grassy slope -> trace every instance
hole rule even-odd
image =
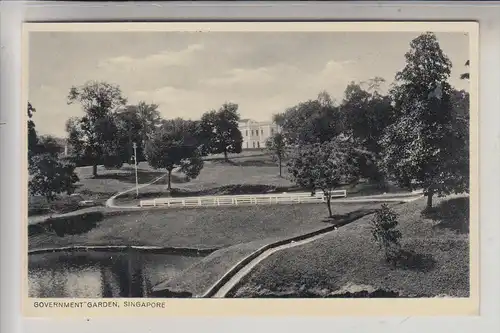
[[[173,174],[172,179],[173,188],[189,191],[199,191],[216,188],[226,185],[243,184],[281,186],[291,186],[290,182],[285,179],[278,177],[278,168],[263,151],[246,151],[240,154],[229,154],[232,160],[230,164],[221,161],[221,157],[217,155],[208,157],[204,168],[197,179],[186,182],[181,174]],[[135,187],[135,179],[134,166],[126,164],[120,169],[106,169],[102,166],[98,167],[98,176],[94,178],[92,174],[92,167],[82,167],[75,169],[80,180],[75,192],[81,195],[71,200],[65,196],[51,205],[56,212],[62,213],[76,209],[79,201],[84,200],[92,200],[98,205],[102,206],[109,197],[119,192]],[[138,184],[147,184],[165,173],[161,170],[154,170],[145,161],[138,164]],[[30,196],[29,207],[35,212],[37,206],[40,214],[48,205],[43,198]],[[165,192],[166,178],[140,192],[146,191],[155,195],[160,195]]]
[[[395,207],[399,215],[400,229],[403,234],[403,250],[413,253],[412,259],[399,268],[393,268],[383,262],[381,254],[372,239],[369,229],[370,215],[344,227],[320,240],[298,247],[289,249],[276,253],[261,263],[258,267],[242,280],[242,284],[233,296],[239,297],[276,296],[288,296],[295,297],[299,295],[326,296],[350,284],[371,286],[375,289],[381,289],[397,292],[404,296],[433,296],[443,294],[452,296],[467,297],[469,293],[469,248],[468,225],[468,198],[435,200],[440,210],[432,218],[420,216],[425,204],[425,199]]]
[[[196,209],[156,210],[141,212],[132,212],[115,216],[110,216],[99,222],[95,227],[80,234],[68,235],[61,237],[49,232],[29,237],[29,245],[30,249],[39,248],[78,245],[151,245],[167,247],[216,248],[268,238],[275,237],[292,236],[328,226],[331,221],[325,221],[326,209],[325,204],[302,204],[296,205],[255,206]],[[377,207],[377,205],[357,204],[333,204],[333,211],[339,215],[361,210]]]
[[[357,209],[353,205],[349,211],[347,205],[340,210],[341,206],[335,205],[337,214],[323,227],[316,227],[309,230],[304,228],[300,233],[293,232],[286,234],[271,234],[266,238],[262,238],[247,242],[223,248],[214,252],[199,262],[190,267],[174,278],[165,281],[156,287],[156,292],[155,297],[161,297],[171,295],[178,295],[189,293],[196,297],[201,297],[220,279],[230,270],[245,259],[251,260],[251,255],[258,255],[264,246],[295,237],[302,237],[306,235],[331,229],[332,225],[342,226],[374,211],[377,205],[366,205],[365,207]],[[317,219],[322,220],[321,216],[317,216]]]
[[[288,178],[287,167],[282,167],[283,177],[279,177],[279,171],[276,163],[272,161],[271,157],[262,150],[244,151],[240,154],[229,154],[230,162],[224,162],[221,154],[207,157],[204,167],[197,178],[189,181],[185,180],[182,174],[176,173],[172,174],[172,187],[181,195],[249,194],[254,193],[264,193],[268,191],[292,191],[295,186]],[[135,184],[134,166],[126,164],[120,170],[106,169],[102,166],[98,168],[98,176],[94,178],[92,174],[92,167],[83,167],[77,168],[77,173],[80,179],[76,193],[81,195],[68,202],[69,198],[63,198],[51,206],[56,213],[64,213],[78,209],[78,202],[82,200],[93,200],[98,206],[103,206],[106,200],[114,194],[133,188]],[[152,169],[145,161],[138,164],[138,184],[144,184],[149,183],[164,174],[164,171]],[[161,197],[166,195],[166,185],[167,181],[166,177],[156,183],[138,191],[141,198]],[[361,184],[355,188],[348,188],[349,196],[378,193],[381,191],[370,184]],[[117,204],[138,204],[134,191],[116,199]],[[39,213],[45,214],[42,209],[48,205],[38,198],[30,197],[30,208],[37,206],[41,207]],[[391,188],[391,192],[399,190]]]

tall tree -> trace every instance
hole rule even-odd
[[[342,135],[371,154],[365,154],[360,166],[360,172],[362,176],[382,185],[384,184],[383,172],[377,167],[381,148],[379,142],[385,129],[393,120],[393,113],[390,96],[381,95],[377,90],[378,85],[384,80],[380,78],[374,78],[374,82],[368,81],[368,90],[363,89],[361,84],[352,82],[347,86],[344,94],[344,98],[340,106],[340,115],[342,126]]]
[[[133,143],[136,143],[137,147],[136,152],[138,161],[142,161],[145,159],[144,152],[144,146],[150,134],[154,132],[155,128],[160,125],[161,120],[157,104],[148,104],[142,101],[135,105],[128,105],[116,112],[115,118],[119,139],[119,154],[121,161],[129,163],[134,157]]]
[[[115,115],[116,124],[119,138],[119,148],[121,161],[128,163],[132,161],[134,154],[133,144],[136,143],[137,147],[137,155],[138,161],[143,160],[143,142],[142,123],[139,117],[136,106],[127,106]]]
[[[75,165],[59,158],[62,148],[57,142],[55,138],[50,136],[46,136],[39,138],[36,133],[34,121],[31,119],[35,110],[29,102],[28,104],[28,166],[28,170],[30,174],[30,178],[28,184],[28,189],[31,195],[40,195],[46,198],[49,202],[54,200],[58,194],[63,193],[71,194],[76,188],[75,183],[79,181],[75,171]]]
[[[283,125],[285,121],[285,117],[284,113],[277,113],[272,116],[272,121],[279,127],[283,126]]]
[[[346,88],[341,106],[341,116],[343,127],[343,134],[352,139],[369,150],[379,154],[380,148],[378,142],[384,130],[393,120],[393,112],[390,97],[382,95],[375,91],[374,93],[363,89],[360,84],[351,82]]]
[[[372,92],[379,94],[380,92],[380,90],[381,86],[387,81],[383,78],[378,76],[376,76],[364,82],[361,83],[364,84],[368,87],[368,91],[374,91]]]
[[[332,191],[344,184],[354,182],[358,177],[358,162],[356,158],[357,154],[352,146],[349,142],[336,139],[326,142],[306,145],[297,150],[291,158],[289,162],[289,170],[293,180],[296,184],[304,188],[310,189],[313,195],[317,191],[322,191],[326,199],[329,217],[332,217],[331,201]]]
[[[164,121],[161,127],[157,128],[148,140],[145,146],[146,157],[149,165],[156,169],[165,169],[168,174],[168,179],[167,190],[171,191],[171,179],[172,171],[178,167],[180,172],[184,173],[187,179],[193,179],[197,177],[203,168],[203,162],[199,147],[199,142],[194,130],[196,126],[194,122],[181,119],[170,120]]]
[[[287,143],[294,144],[305,144],[326,142],[336,137],[340,132],[341,127],[339,110],[334,105],[327,93],[321,92],[315,100],[309,100],[287,109],[282,116],[282,131]]]
[[[31,163],[31,157],[37,153],[38,145],[38,138],[35,126],[35,124],[32,118],[34,113],[36,110],[29,101],[28,103],[27,110],[28,120],[27,124],[28,130],[28,162]]]
[[[468,190],[465,180],[468,176],[463,174],[459,162],[461,158],[468,158],[468,156],[458,156],[457,142],[460,141],[452,124],[452,114],[453,108],[450,98],[451,88],[447,81],[451,71],[451,62],[441,49],[436,36],[432,33],[425,33],[414,39],[410,45],[410,49],[406,54],[406,66],[396,74],[396,85],[392,92],[398,117],[396,121],[387,128],[380,142],[384,152],[382,163],[383,169],[401,185],[414,189],[421,188],[427,197],[427,208],[431,208],[433,195],[445,195],[453,192],[460,193]]]
[[[241,153],[243,138],[238,126],[240,118],[238,111],[238,105],[233,103],[226,103],[217,111],[213,110],[204,114],[201,119],[200,128],[200,135],[203,141],[203,146],[202,148],[203,154],[218,154],[223,153],[226,161],[228,161],[228,153]]]
[[[287,149],[284,137],[282,133],[278,132],[271,136],[266,142],[266,147],[274,161],[278,162],[279,170],[279,176],[282,177],[282,163],[287,154]]]
[[[93,166],[93,175],[97,176],[97,165],[106,161],[113,160],[119,152],[118,131],[115,123],[114,114],[117,108],[125,105],[127,99],[123,96],[120,87],[106,82],[90,81],[81,86],[71,88],[68,97],[68,104],[79,103],[82,107],[85,114],[81,119],[74,119],[66,125],[69,132],[70,143],[74,150],[77,146],[82,149],[78,154],[85,156]]]
[[[141,123],[140,135],[144,143],[147,139],[149,134],[153,133],[156,127],[160,124],[161,120],[160,113],[158,109],[158,105],[154,104],[148,104],[144,101],[140,101],[135,107],[140,125]]]

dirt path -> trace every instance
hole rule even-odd
[[[136,189],[140,189],[151,185],[159,181],[167,176],[167,174],[165,174],[161,176],[146,184],[143,184],[136,187],[135,186],[130,189],[120,192],[114,195],[107,200],[105,206],[109,208],[113,208],[134,209],[140,209],[140,207],[134,206],[127,206],[117,205],[114,203],[115,199],[119,196],[136,190]]]
[[[268,245],[268,249],[258,255],[249,262],[238,268],[237,265],[233,268],[236,272],[229,280],[221,285],[214,285],[211,289],[207,291],[206,295],[212,295],[213,298],[224,298],[232,290],[237,286],[239,282],[257,266],[261,262],[273,254],[279,251],[303,245],[317,240],[331,233],[336,232],[337,228],[332,229],[334,230],[325,230],[325,231],[297,241],[291,241],[284,244]],[[393,195],[385,194],[360,198],[347,199],[339,200],[346,202],[370,202],[395,201],[397,200],[405,202],[411,202],[421,198],[422,194],[415,192],[413,196],[405,195]]]
[[[216,298],[224,298],[241,280],[244,277],[254,268],[261,262],[276,252],[287,249],[306,244],[312,242],[321,238],[332,232],[335,232],[335,230],[326,232],[303,240],[286,244],[269,249],[265,251],[247,264],[242,268],[211,297]]]

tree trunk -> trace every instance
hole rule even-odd
[[[434,192],[433,190],[429,190],[427,193],[427,202],[426,209],[428,210],[432,208],[432,199]]]
[[[331,218],[333,216],[331,206],[331,196],[332,195],[328,194],[326,196],[327,203],[326,201],[327,205],[329,214],[329,218]]]
[[[226,162],[228,162],[229,161],[227,151],[225,148],[224,153],[224,157]]]
[[[280,157],[279,160],[279,176],[282,177],[282,162]]]
[[[93,167],[93,176],[96,177],[97,177],[98,173],[97,172],[97,164],[94,164]]]
[[[167,190],[170,191],[171,191],[171,178],[172,170],[168,170],[168,181]]]

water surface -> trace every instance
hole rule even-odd
[[[154,254],[128,250],[130,251],[124,252],[89,251],[85,252],[60,252],[29,255],[28,273],[29,297],[43,298],[47,297],[60,298],[68,297],[75,298],[135,297],[148,297],[153,286],[168,279],[172,278],[191,265],[201,260],[200,256],[169,254]]]

